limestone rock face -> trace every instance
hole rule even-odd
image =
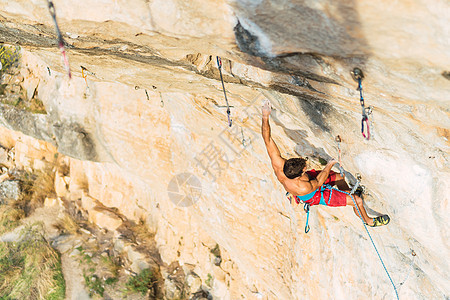
[[[118,228],[122,223],[121,219],[118,217],[112,212],[101,207],[96,206],[90,211],[89,212],[90,221],[96,224],[102,228],[107,228],[111,230],[114,230]]]
[[[12,200],[17,200],[19,199],[21,194],[21,190],[20,181],[16,180],[7,180],[0,183],[0,203],[4,203],[5,201]]]
[[[390,299],[395,297],[394,290],[360,221],[349,208],[312,207],[310,217],[311,233],[304,234],[305,215],[300,207],[292,207],[285,198],[285,192],[274,174],[261,135],[261,101],[268,98],[274,108],[271,115],[272,136],[284,157],[309,156],[310,167],[320,168],[319,159],[337,158],[338,150],[334,137],[341,136],[342,166],[352,174],[361,173],[369,214],[386,213],[392,218],[388,226],[369,230],[402,299],[441,299],[449,297],[450,266],[445,258],[450,257],[448,224],[450,124],[449,40],[448,1],[439,1],[267,1],[156,0],[148,1],[55,1],[57,17],[65,40],[73,77],[69,81],[62,65],[53,26],[44,1],[0,1],[0,42],[21,45],[21,63],[18,76],[2,77],[2,84],[15,85],[43,102],[47,114],[38,114],[0,102],[0,145],[9,148],[15,146],[16,160],[25,167],[48,161],[55,151],[68,156],[69,174],[59,176],[59,195],[81,203],[86,210],[95,210],[93,199],[133,220],[144,220],[155,233],[162,261],[165,265],[180,264],[186,274],[193,271],[201,279],[203,291],[218,299]],[[366,75],[362,83],[366,107],[372,106],[370,141],[361,137],[361,109],[357,85],[349,72],[356,66]],[[233,122],[228,128],[225,102],[215,55],[222,57],[222,70]],[[102,210],[103,227],[119,227],[120,219]],[[220,263],[212,252],[217,243],[220,248]]]

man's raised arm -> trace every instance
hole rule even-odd
[[[325,168],[319,173],[315,179],[310,181],[313,187],[313,189],[315,189],[323,185],[325,181],[326,181],[333,166],[333,165],[337,163],[334,159],[331,159],[327,164]]]
[[[262,134],[269,156],[271,159],[272,165],[275,171],[279,171],[283,169],[284,164],[284,160],[281,156],[280,151],[271,137],[271,133],[269,121],[269,118],[271,110],[270,102],[266,100],[263,106],[262,113]]]

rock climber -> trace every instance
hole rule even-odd
[[[341,190],[349,193],[350,189],[342,176],[331,170],[336,161],[332,159],[327,164],[324,169],[320,171],[312,170],[307,171],[306,159],[302,158],[292,158],[287,160],[282,157],[277,146],[271,137],[271,131],[269,121],[271,110],[270,102],[266,100],[262,109],[262,135],[276,176],[287,192],[288,198],[292,204],[307,203],[311,206],[320,204],[335,207],[344,206],[348,205],[353,207],[354,213],[360,218],[353,201],[349,195],[334,189],[335,190],[331,190],[322,185],[327,184],[331,186],[335,185]],[[362,198],[354,194],[353,196],[364,221],[369,226],[373,227],[387,225],[390,220],[388,215],[384,215],[373,218],[369,217],[364,207]]]

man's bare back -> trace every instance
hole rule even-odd
[[[274,172],[277,178],[283,186],[285,190],[295,196],[302,196],[310,193],[315,190],[314,188],[318,183],[316,178],[310,178],[306,172],[306,167],[305,167],[302,175],[296,178],[292,179],[287,178],[284,172]]]

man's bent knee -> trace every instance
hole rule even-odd
[[[347,195],[346,200],[347,198],[347,205],[353,206],[354,208],[355,204],[353,200],[352,200],[351,196]]]
[[[347,205],[355,206],[355,202],[359,206],[363,205],[363,201],[362,198],[359,197],[355,195],[351,195],[353,196],[353,199],[352,198],[351,196],[347,195]],[[353,201],[354,198],[355,201]]]

